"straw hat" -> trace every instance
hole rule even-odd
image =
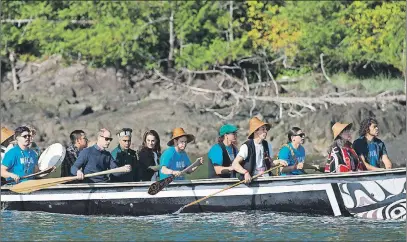
[[[2,145],[4,141],[5,141],[14,135],[14,131],[9,129],[5,127],[1,127],[1,142],[0,142]]]
[[[267,130],[270,130],[271,126],[271,125],[262,121],[258,118],[257,117],[253,117],[249,122],[249,132],[248,139],[252,139],[255,131],[259,128],[265,125]]]
[[[342,132],[342,131],[349,127],[350,128],[352,127],[352,123],[342,123],[336,122],[332,127],[333,134],[334,138],[334,141]]]
[[[196,138],[191,134],[187,134],[184,130],[183,128],[175,128],[172,133],[172,137],[170,141],[166,144],[169,146],[173,146],[174,144],[174,139],[184,136],[188,137],[187,138],[187,143],[193,142],[192,141]]]

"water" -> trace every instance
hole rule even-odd
[[[307,216],[283,214],[259,211],[224,213],[212,213],[169,215],[137,217],[111,217],[66,215],[36,212],[2,211],[1,232],[1,241],[34,241],[76,240],[99,241],[184,241],[188,240],[211,241],[234,241],[239,240],[250,241],[254,240],[273,241],[375,241],[406,241],[406,221],[378,221],[354,218],[321,216]]]

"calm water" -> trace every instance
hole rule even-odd
[[[406,221],[379,221],[350,218],[322,216],[317,217],[282,214],[258,211],[253,212],[215,213],[189,214],[136,217],[110,217],[65,215],[35,212],[1,211],[1,241],[18,240],[36,241],[75,240],[111,241],[140,241],[144,240],[153,241],[173,241],[198,240],[202,241],[215,240],[219,241],[258,240],[291,241],[295,240],[318,241],[324,240],[335,241],[406,241]]]

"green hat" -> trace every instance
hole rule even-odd
[[[237,131],[238,129],[237,127],[231,124],[227,124],[223,125],[220,129],[219,134],[220,137],[226,134],[233,133]]]

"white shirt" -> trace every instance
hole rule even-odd
[[[254,175],[258,174],[259,172],[259,170],[267,168],[264,162],[264,149],[262,143],[258,144],[254,142],[255,146],[256,156],[256,170],[254,171]],[[246,160],[248,156],[248,148],[246,144],[243,144],[240,148],[238,153],[237,156],[239,156],[243,158],[243,160]],[[272,157],[273,156],[272,151],[272,147],[270,143],[266,141],[268,145],[269,152],[269,156]]]

